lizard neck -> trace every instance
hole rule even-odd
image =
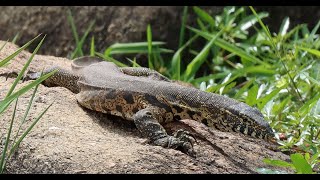
[[[73,72],[68,70],[62,69],[59,67],[52,67],[47,69],[42,73],[45,74],[49,73],[55,70],[57,70],[57,72],[47,79],[45,80],[43,84],[47,86],[57,86],[64,87],[68,89],[74,93],[79,93],[80,89],[77,83],[80,77],[80,76]]]

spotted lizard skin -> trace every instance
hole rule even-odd
[[[224,131],[233,131],[248,135],[257,138],[268,140],[273,138],[274,134],[271,128],[264,118],[260,111],[236,100],[220,95],[199,90],[199,89],[178,84],[168,79],[155,71],[145,68],[120,68],[113,63],[95,59],[95,58],[84,57],[74,61],[73,66],[73,71],[68,71],[57,67],[53,67],[46,70],[45,74],[57,68],[59,71],[43,83],[48,86],[63,86],[76,93],[76,97],[79,104],[89,109],[100,112],[119,116],[127,120],[134,121],[139,129],[147,134],[147,136],[155,141],[168,136],[160,124],[183,119],[190,119],[201,122],[208,126]],[[89,63],[91,58],[95,60]],[[145,125],[146,121],[150,125]]]

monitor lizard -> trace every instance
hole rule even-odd
[[[264,139],[268,141],[274,138],[274,134],[272,129],[259,110],[239,101],[220,95],[200,90],[194,87],[185,86],[168,79],[157,71],[142,67],[118,67],[114,63],[105,61],[98,58],[90,57],[82,57],[72,61],[72,71],[55,66],[46,69],[42,72],[29,72],[25,78],[27,80],[34,80],[41,76],[41,73],[45,74],[57,69],[57,72],[42,83],[47,86],[62,86],[76,93],[76,98],[79,104],[84,107],[99,112],[115,115],[134,122],[138,130],[154,144],[164,147],[176,149],[179,148],[188,155],[195,156],[195,152],[193,149],[194,138],[186,131],[182,130],[177,131],[174,135],[168,135],[161,124],[183,119],[191,119],[222,131],[233,131],[257,138]]]

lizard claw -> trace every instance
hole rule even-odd
[[[194,137],[187,131],[180,129],[172,136],[168,136],[167,138],[168,148],[177,149],[181,148],[181,151],[189,155],[190,156],[195,158],[196,157],[196,153],[193,148],[193,145],[196,141]]]
[[[184,152],[190,156],[195,158],[196,157],[196,153],[193,148],[193,146],[196,141],[196,140],[193,135],[189,132],[182,129],[180,129],[174,133],[174,137],[178,139],[179,141],[183,142],[181,146],[183,152]]]
[[[197,142],[195,137],[189,132],[182,129],[180,129],[174,133],[174,137],[181,139],[179,140],[187,141],[191,142],[192,146],[195,142]]]

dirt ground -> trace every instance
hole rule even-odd
[[[116,117],[91,111],[80,107],[73,93],[62,87],[46,87],[40,84],[24,128],[31,124],[33,119],[39,115],[48,105],[53,104],[31,132],[26,137],[13,157],[8,163],[5,173],[135,173],[257,173],[256,168],[265,168],[276,169],[261,162],[265,158],[288,160],[288,155],[272,150],[271,145],[265,142],[233,133],[220,132],[193,121],[187,120],[166,125],[166,129],[171,132],[181,128],[186,128],[195,135],[197,142],[194,147],[198,157],[193,158],[177,150],[168,149],[148,144],[145,138],[138,132],[133,123]],[[25,51],[19,55],[7,66],[0,69],[0,100],[4,97],[15,78],[4,78],[7,72],[14,71],[18,72],[31,54]],[[40,70],[46,66],[54,64],[68,67],[70,63],[68,59],[49,56],[36,55],[30,66],[30,70]],[[5,136],[11,119],[14,102],[0,117],[1,144]],[[31,91],[19,98],[15,124],[19,122],[23,116],[32,92]],[[8,43],[0,53],[0,60],[9,55],[17,49],[15,45]],[[18,89],[30,82],[23,82],[18,85]],[[16,132],[17,124],[13,130]],[[5,42],[0,41],[0,45]]]

